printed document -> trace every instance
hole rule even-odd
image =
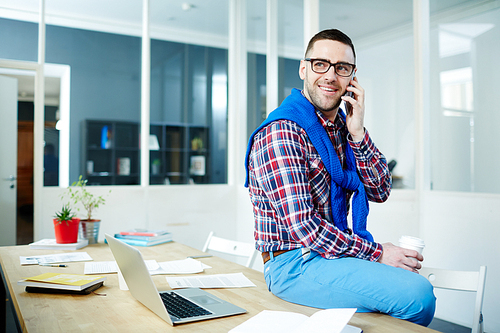
[[[91,262],[85,263],[84,274],[100,274],[113,273],[117,273],[118,269],[117,266],[116,261],[105,261],[101,262]],[[154,271],[160,268],[159,264],[154,260],[144,260],[149,272]]]
[[[199,273],[203,272],[205,268],[210,268],[210,266],[204,264],[200,261],[191,258],[187,258],[187,259],[171,261],[163,262],[159,263],[159,268],[156,270],[150,270],[150,275],[167,274],[192,274]]]
[[[256,286],[242,273],[234,273],[232,274],[202,275],[203,276],[176,277],[166,277],[168,283],[172,289],[181,288],[229,288],[252,287]]]
[[[203,272],[204,269],[211,267],[197,260],[188,258],[181,260],[162,262],[159,263],[155,260],[145,260],[146,265],[150,274],[152,275],[167,274],[191,274]],[[116,261],[105,261],[101,262],[89,262],[85,263],[84,274],[96,274],[117,273],[117,266]]]
[[[93,260],[88,254],[87,252],[72,252],[68,253],[56,254],[49,255],[27,256],[20,256],[20,261],[21,265],[43,264],[62,263],[80,261],[89,261]]]

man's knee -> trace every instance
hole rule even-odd
[[[407,295],[411,301],[406,310],[406,314],[402,315],[403,319],[405,319],[420,325],[427,326],[430,324],[434,316],[436,300],[432,286],[428,280],[424,278],[418,278],[412,286]]]

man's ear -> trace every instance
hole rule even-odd
[[[303,81],[305,78],[305,74],[307,62],[305,60],[301,60],[300,62],[299,71],[299,76]]]

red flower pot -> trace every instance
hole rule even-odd
[[[78,218],[74,218],[69,221],[60,221],[57,219],[53,219],[54,226],[55,232],[56,243],[62,244],[63,243],[77,243],[80,219]]]

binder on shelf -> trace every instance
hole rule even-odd
[[[118,175],[130,175],[130,169],[131,163],[130,158],[127,157],[117,158],[117,171]]]
[[[107,149],[111,148],[111,132],[110,128],[106,125],[102,127],[101,134],[101,148],[103,149]]]
[[[149,139],[149,149],[152,150],[160,150],[160,147],[158,139],[156,135],[152,134],[150,134]]]

